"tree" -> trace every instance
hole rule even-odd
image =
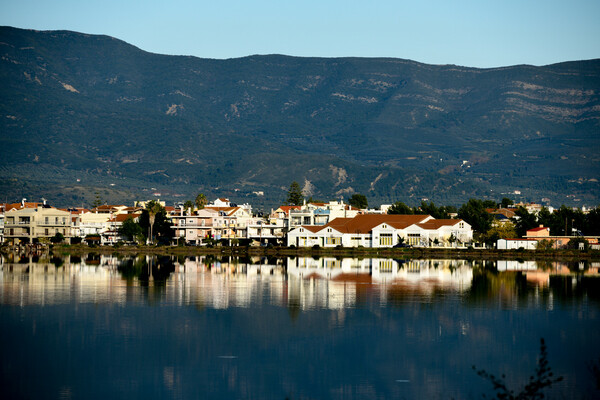
[[[433,202],[428,203],[424,201],[422,201],[420,206],[420,210],[419,214],[430,215],[436,219],[450,219],[449,212],[456,212],[455,207],[448,206],[444,206],[436,207]]]
[[[595,236],[600,235],[600,206],[588,212],[585,216],[585,223],[581,230],[584,235],[593,235]]]
[[[147,212],[148,216],[150,231],[149,239],[152,244],[153,240],[153,227],[156,219],[156,215],[162,212],[164,213],[164,208],[156,201],[151,199],[146,205],[145,211]]]
[[[506,208],[514,204],[514,201],[506,197],[505,197],[501,200],[501,204],[500,204],[502,208]]]
[[[458,211],[458,217],[470,224],[474,231],[483,234],[490,230],[493,217],[486,210],[486,203],[480,200],[471,198],[467,203],[462,205]]]
[[[131,217],[125,220],[122,224],[118,231],[120,235],[124,236],[130,241],[135,241],[142,233],[142,228],[139,223],[135,222],[133,218]]]
[[[58,243],[62,243],[64,240],[64,235],[59,232],[55,232],[57,233],[52,237],[50,238],[51,242],[56,244]]]
[[[579,237],[575,238],[571,238],[567,244],[567,248],[577,250],[581,248],[580,245],[584,245],[582,246],[584,250],[588,250],[589,246],[589,242],[585,239],[582,237]]]
[[[517,234],[514,224],[510,222],[506,222],[499,225],[491,227],[486,233],[483,238],[487,244],[496,243],[498,239],[516,238]]]
[[[302,205],[304,201],[304,196],[303,196],[301,188],[298,182],[294,181],[290,186],[290,188],[288,192],[287,203],[289,205]]]
[[[497,204],[495,201],[491,200],[484,200],[483,203],[484,208],[490,208],[495,209],[497,208]]]
[[[399,202],[394,203],[388,210],[387,214],[392,215],[410,215],[414,214],[414,210],[410,207],[408,206],[404,203],[399,201]]]
[[[534,228],[538,226],[537,218],[534,213],[530,213],[522,206],[515,210],[515,215],[520,218],[516,219],[515,224],[516,232],[519,237],[522,237],[526,235],[527,230]]]
[[[208,203],[206,196],[202,193],[201,193],[197,195],[195,199],[195,204],[198,210],[199,209],[203,209]]]
[[[366,196],[362,194],[356,193],[355,192],[348,200],[348,204],[356,208],[360,209],[364,209],[368,208],[368,201]]]
[[[554,242],[550,240],[546,239],[543,239],[537,242],[536,250],[549,250],[553,249],[554,245]]]
[[[95,208],[101,205],[102,203],[98,190],[97,192],[96,190],[95,194],[95,198],[93,203],[93,207]]]
[[[186,200],[183,206],[185,210],[191,209],[192,210],[194,209],[195,203],[190,200]]]

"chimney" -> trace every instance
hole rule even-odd
[[[22,200],[21,205],[23,209],[25,207],[25,203],[27,199],[26,198],[22,198]]]

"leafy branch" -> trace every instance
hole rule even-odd
[[[498,377],[490,373],[483,369],[479,370],[474,366],[472,367],[479,376],[491,382],[496,393],[496,399],[517,400],[544,399],[543,389],[551,386],[555,383],[562,381],[563,377],[555,377],[549,365],[547,349],[543,338],[541,338],[540,354],[534,376],[530,376],[529,381],[525,387],[515,396],[514,390],[509,389],[505,381],[505,375]]]

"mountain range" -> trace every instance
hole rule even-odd
[[[520,200],[572,205],[598,205],[600,198],[598,175],[600,164],[600,59],[568,62],[545,66],[523,65],[485,69],[446,65],[429,65],[397,58],[305,58],[277,55],[259,55],[225,60],[151,54],[115,38],[64,31],[35,31],[0,26],[0,191],[8,201],[26,197],[33,201],[43,196],[56,205],[88,204],[95,198],[114,203],[159,197],[170,203],[191,199],[200,191],[211,197],[225,197],[267,208],[283,203],[292,180],[300,182],[306,196],[321,200],[346,198],[355,193],[365,194],[371,205],[401,201],[414,205],[425,199],[441,204],[460,205],[471,197],[499,200],[504,197]]]

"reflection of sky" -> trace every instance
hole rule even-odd
[[[257,398],[276,399],[293,398],[373,399],[416,398],[480,398],[481,393],[490,393],[491,386],[473,373],[472,364],[496,374],[505,373],[510,386],[523,385],[535,366],[540,337],[545,337],[549,350],[549,360],[554,372],[565,377],[552,393],[552,398],[595,398],[586,362],[600,357],[600,350],[595,336],[598,326],[598,301],[592,301],[595,288],[583,279],[572,286],[572,278],[545,286],[531,285],[522,274],[507,271],[449,268],[457,274],[435,280],[435,264],[419,263],[424,279],[398,277],[381,283],[367,273],[339,275],[328,279],[285,274],[281,264],[208,263],[190,260],[177,266],[164,286],[123,279],[114,265],[81,263],[60,267],[40,265],[26,273],[4,263],[0,280],[0,352],[3,361],[0,370],[4,398]],[[472,278],[468,285],[460,284],[470,272]],[[417,275],[417,264],[405,268]],[[558,290],[569,282],[569,290]]]

